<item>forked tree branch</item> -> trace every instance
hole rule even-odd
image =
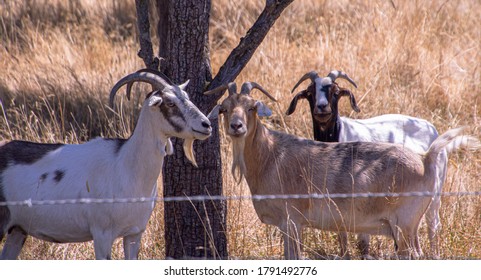
[[[139,33],[139,41],[141,49],[138,51],[138,56],[143,59],[144,63],[147,68],[158,70],[159,68],[159,59],[153,55],[153,50],[150,33],[149,10],[149,0],[135,0],[136,6],[137,18],[137,22]]]
[[[239,45],[233,50],[216,75],[210,84],[208,89],[212,89],[221,85],[234,81],[247,64],[269,31],[286,7],[290,5],[295,0],[266,0],[266,6],[254,24],[248,31],[245,37],[241,38]],[[159,59],[154,56],[150,34],[149,9],[149,0],[136,0],[137,21],[139,32],[139,40],[141,48],[138,53],[139,57],[143,59],[146,67],[159,70]],[[213,96],[216,101],[223,95],[220,93]]]
[[[250,60],[259,45],[261,44],[268,32],[285,8],[291,4],[294,0],[266,0],[266,6],[256,21],[247,33],[245,37],[241,38],[239,45],[233,50],[210,84],[208,89],[212,89],[224,84],[234,81],[239,74]],[[218,93],[214,98],[219,99],[222,95],[222,93]]]

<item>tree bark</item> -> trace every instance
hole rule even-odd
[[[159,66],[159,60],[153,56],[153,50],[150,33],[149,7],[149,0],[136,0],[137,24],[139,32],[139,43],[141,48],[138,53],[138,56],[143,59],[144,63],[147,68],[158,70]]]
[[[211,0],[156,0],[158,14],[159,56],[160,60],[155,58],[152,53],[152,46],[148,32],[150,26],[146,0],[136,0],[140,47],[139,55],[148,68],[158,69],[179,84],[188,79],[190,80],[187,90],[192,100],[204,113],[208,113],[216,104],[221,95],[203,96],[203,92],[234,80],[245,66],[282,12],[293,0],[267,0],[265,8],[253,26],[228,58],[214,79],[211,71],[208,36]],[[211,258],[224,259],[228,258],[226,232],[226,201],[207,201],[200,202],[167,202],[164,207],[166,258],[182,259],[189,258]],[[222,195],[222,167],[220,151],[220,143],[217,120],[212,121],[213,135],[205,141],[197,141],[194,145],[198,168],[193,167],[184,157],[181,140],[173,139],[174,155],[165,158],[163,171],[164,197],[204,195]]]
[[[172,1],[160,0],[157,7],[159,14],[164,17],[158,25],[159,37],[162,42],[159,51],[159,56],[163,58],[161,64],[161,69],[165,69],[164,73],[177,83],[182,83],[189,78],[190,82],[186,90],[190,95],[192,101],[204,112],[215,104],[215,100],[204,98],[203,93],[206,81],[212,80],[208,46],[208,34],[211,0],[178,0]],[[176,259],[195,258],[224,259],[228,257],[227,251],[226,228],[226,202],[217,200],[198,202],[169,202],[164,205],[166,257]],[[181,140],[173,140],[175,154],[165,159],[163,176],[164,182],[164,197],[202,195],[217,195],[222,194],[222,168],[220,150],[220,145],[217,122],[213,122],[213,135],[205,141],[196,141],[194,146],[198,167],[196,168],[188,162],[183,153]]]

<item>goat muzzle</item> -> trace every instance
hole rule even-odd
[[[240,137],[246,134],[247,130],[245,125],[242,122],[238,121],[234,121],[229,123],[228,134],[232,137]]]
[[[314,119],[318,122],[322,124],[328,123],[331,119],[332,117],[332,113],[318,112],[315,110],[313,114]]]

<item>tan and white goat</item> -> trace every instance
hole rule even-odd
[[[261,102],[250,97],[250,90],[256,88],[272,98],[261,86],[251,83],[244,83],[240,94],[236,92],[236,85],[232,83],[205,93],[210,94],[229,89],[229,96],[208,115],[212,118],[223,113],[225,130],[232,140],[233,150],[232,174],[240,180],[244,175],[252,195],[339,194],[366,193],[398,193],[428,191],[434,192],[433,186],[436,174],[436,157],[445,149],[449,151],[472,145],[479,145],[477,139],[469,136],[460,136],[463,129],[452,129],[434,141],[425,154],[417,153],[396,144],[360,142],[332,143],[323,143],[268,129],[263,125],[258,117],[270,114],[270,110]],[[264,223],[278,226],[284,236],[284,254],[286,259],[296,259],[301,257],[301,235],[303,227],[311,227],[329,231],[361,233],[388,236],[394,239],[399,255],[406,258],[419,257],[422,253],[418,239],[418,228],[420,221],[431,201],[431,197],[419,196],[408,196],[395,198],[375,197],[356,198],[302,199],[280,199],[254,200],[253,205],[260,220]]]

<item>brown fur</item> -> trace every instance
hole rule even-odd
[[[234,154],[233,170],[238,169],[245,178],[253,195],[292,194],[375,193],[426,191],[434,191],[427,186],[433,186],[434,175],[433,161],[444,146],[449,144],[452,139],[434,142],[427,156],[418,154],[394,144],[353,142],[354,143],[326,143],[309,140],[280,132],[270,130],[263,126],[256,114],[256,101],[246,94],[234,94],[225,99],[220,107],[220,112],[224,114],[224,124],[227,132],[233,140]],[[392,237],[398,246],[400,255],[408,257],[421,255],[417,233],[420,220],[431,201],[430,197],[410,196],[393,198],[295,199],[257,200],[253,203],[261,222],[278,226],[284,234],[285,258],[300,258],[300,237],[303,227],[311,227],[327,230],[386,235]],[[456,137],[459,131],[453,132],[451,136]],[[245,171],[241,168],[245,162]]]

